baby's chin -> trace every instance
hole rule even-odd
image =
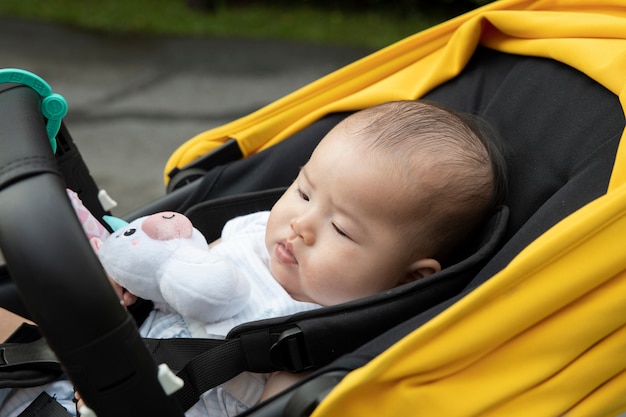
[[[305,296],[299,291],[295,288],[293,284],[297,281],[297,278],[283,270],[277,273],[272,272],[272,274],[276,280],[292,299],[302,302],[312,302],[309,298]]]
[[[292,299],[296,300],[296,301],[316,304],[321,305],[325,305],[324,303],[314,299],[307,294],[302,293],[302,291],[291,291],[288,289],[283,285],[283,286]]]

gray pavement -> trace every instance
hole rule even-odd
[[[162,178],[164,165],[171,153],[186,140],[201,132],[243,116],[371,52],[364,48],[318,45],[287,41],[207,38],[203,37],[171,37],[123,36],[83,31],[63,26],[0,17],[0,67],[16,67],[34,72],[46,80],[55,92],[64,96],[70,106],[65,121],[94,178],[119,204],[112,214],[121,216],[165,194]]]

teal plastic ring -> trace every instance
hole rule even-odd
[[[68,106],[64,97],[58,94],[54,93],[48,83],[36,74],[25,70],[12,68],[0,69],[0,83],[15,83],[24,85],[29,87],[36,91],[42,98],[41,110],[43,115],[47,120],[46,129],[50,144],[54,153],[56,153],[57,146],[56,137],[60,129],[63,117],[67,114]]]

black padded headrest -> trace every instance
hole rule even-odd
[[[621,134],[624,128],[624,116],[618,98],[593,80],[573,68],[549,59],[515,56],[479,48],[461,75],[429,93],[426,97],[461,112],[477,114],[492,124],[503,138],[508,169],[508,195],[505,203],[511,210],[505,246],[489,265],[485,275],[489,276],[501,269],[518,253],[557,222],[606,192]]]

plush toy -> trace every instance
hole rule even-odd
[[[134,295],[155,302],[156,306],[168,306],[186,317],[206,323],[212,323],[232,317],[243,309],[250,294],[250,285],[235,267],[216,254],[216,250],[209,250],[206,240],[199,230],[195,229],[189,219],[180,213],[164,212],[141,218],[129,223],[113,217],[113,222],[106,219],[107,223],[114,226],[115,231],[112,235],[84,205],[76,192],[67,188],[67,194],[76,215],[107,273],[116,281]]]
[[[250,287],[248,282],[233,265],[212,253],[205,238],[184,215],[174,212],[162,212],[137,219],[122,227],[103,240],[98,237],[92,237],[91,242],[105,270],[118,283],[136,296],[153,301],[157,307],[162,303],[167,305],[186,317],[208,323],[224,320],[238,313],[244,306],[250,294]]]

